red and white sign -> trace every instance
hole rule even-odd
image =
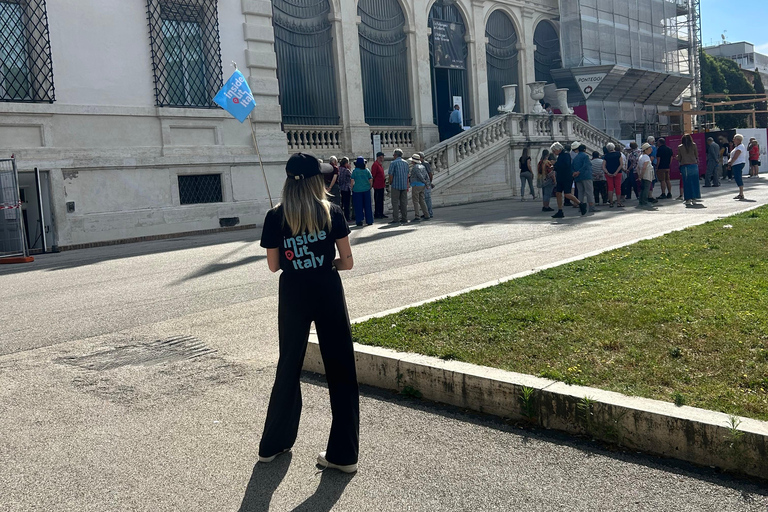
[[[594,90],[598,87],[608,73],[594,73],[587,75],[581,75],[575,76],[577,83],[585,98],[588,99],[593,94]]]

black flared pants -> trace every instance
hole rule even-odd
[[[282,273],[280,277],[278,318],[280,355],[259,450],[260,456],[269,457],[293,446],[297,436],[302,406],[300,375],[306,351],[311,321],[315,322],[320,349],[325,368],[331,404],[332,422],[325,458],[334,464],[345,465],[357,463],[359,448],[359,395],[350,325],[341,279],[335,270],[313,272]]]

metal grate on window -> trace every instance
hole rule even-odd
[[[55,98],[52,61],[45,0],[0,0],[0,101],[25,102],[53,102]]]
[[[208,174],[206,175],[179,175],[178,180],[180,205],[223,202],[221,179],[221,174]]]
[[[217,0],[188,0],[184,3],[167,0],[147,0],[150,38],[157,106],[219,108],[212,100],[223,84],[217,4]]]

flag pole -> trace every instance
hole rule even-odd
[[[260,166],[263,176],[271,208],[275,207],[274,206],[269,187],[263,163],[259,149],[252,118],[252,110],[248,116],[248,120],[250,127],[255,150],[257,154],[259,161]],[[235,70],[238,70],[237,62],[233,61],[231,63]]]
[[[269,188],[268,182],[262,160],[258,145],[254,127],[253,126],[253,121],[249,112],[248,120],[251,130],[252,138],[256,152],[258,156],[259,162],[264,179],[267,192],[269,199],[271,209],[274,207]]]

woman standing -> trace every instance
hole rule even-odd
[[[331,156],[328,160],[334,171],[323,175],[326,191],[330,196],[330,200],[335,204],[340,205],[340,198],[338,181],[339,173],[339,163],[336,156]]]
[[[546,212],[555,211],[550,206],[550,201],[555,184],[554,178],[553,163],[549,158],[550,153],[548,149],[544,149],[540,160],[537,165],[537,187],[541,189],[541,194],[543,206],[542,211]]]
[[[339,163],[339,176],[338,180],[341,199],[341,205],[345,218],[349,223],[350,219],[351,185],[351,165],[349,160],[347,157],[343,157]]]
[[[373,177],[370,171],[366,167],[365,159],[360,155],[355,162],[355,168],[352,172],[351,179],[352,194],[356,223],[357,226],[362,226],[364,217],[367,225],[373,225],[373,216],[371,208],[371,190],[373,183]]]
[[[733,178],[739,188],[739,194],[733,199],[740,200],[744,200],[745,198],[743,192],[743,169],[746,165],[747,151],[743,144],[743,136],[739,134],[736,134],[733,141],[735,147],[730,153],[730,157],[727,166],[729,170],[729,174],[732,170]]]
[[[604,157],[603,169],[607,183],[608,193],[610,203],[610,207],[616,206],[620,207],[624,206],[621,200],[621,186],[623,174],[622,172],[623,168],[621,153],[618,151],[613,143],[607,143],[606,148],[607,152]]]
[[[521,156],[519,160],[520,167],[521,187],[521,201],[525,201],[525,196],[524,194],[526,181],[528,184],[532,199],[535,199],[535,194],[533,186],[533,174],[531,168],[531,160],[528,148],[524,148]]]
[[[685,134],[681,143],[678,147],[677,159],[680,165],[681,178],[683,193],[683,197],[686,205],[692,205],[701,198],[700,192],[698,158],[698,149],[690,134]]]
[[[353,269],[353,259],[348,236],[349,228],[339,207],[329,203],[321,173],[333,173],[332,166],[322,166],[313,155],[298,153],[291,156],[286,165],[287,178],[282,193],[283,201],[266,214],[260,245],[267,249],[267,262],[272,273],[280,270],[278,318],[280,355],[259,450],[259,462],[267,463],[291,449],[296,440],[302,405],[299,379],[307,346],[310,325],[314,320],[326,375],[331,402],[332,422],[327,450],[319,453],[318,464],[350,473],[357,471],[359,444],[359,397],[350,324],[341,280],[337,271]]]
[[[754,137],[750,139],[749,144],[747,150],[748,150],[750,167],[749,172],[749,178],[757,177],[759,173],[760,157],[760,149],[757,141]]]
[[[592,166],[593,183],[595,202],[596,205],[601,203],[601,195],[602,197],[602,204],[604,205],[608,203],[607,184],[603,167],[604,160],[601,158],[599,153],[596,151],[592,153],[592,158],[591,162]]]

